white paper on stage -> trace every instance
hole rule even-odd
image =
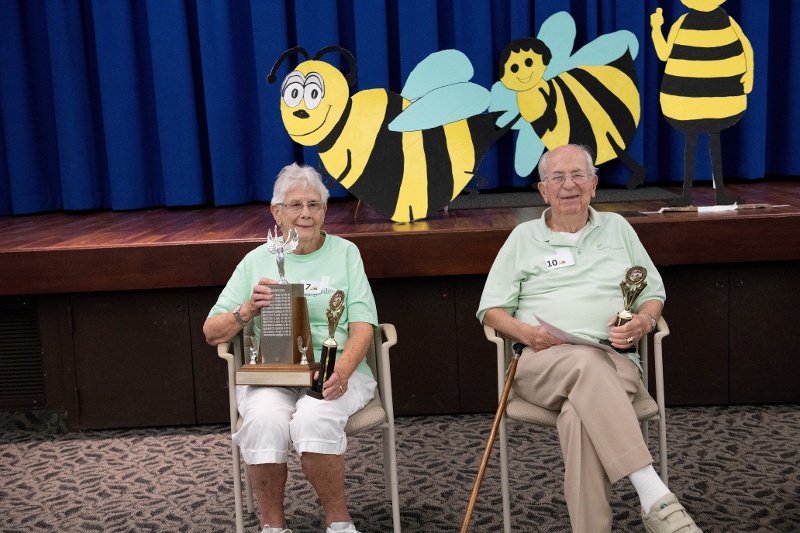
[[[550,334],[569,344],[580,345],[584,345],[598,348],[610,353],[618,353],[613,347],[579,337],[562,330],[559,328],[547,322],[537,315],[533,314],[541,326]]]

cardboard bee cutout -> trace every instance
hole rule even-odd
[[[490,111],[504,111],[497,125],[510,125],[518,132],[515,150],[515,171],[522,177],[532,172],[545,148],[551,149],[570,143],[585,145],[594,153],[596,165],[618,158],[632,171],[627,187],[631,190],[644,182],[645,169],[624,151],[636,132],[640,117],[640,99],[634,62],[639,46],[634,33],[623,30],[600,36],[572,54],[576,31],[575,22],[568,12],[557,12],[542,24],[536,38],[523,38],[511,42],[502,53],[499,68],[499,81],[492,87]]]
[[[692,206],[691,186],[693,178],[698,136],[704,133],[708,135],[717,205],[724,205],[745,201],[740,197],[724,191],[720,138],[720,131],[733,125],[742,117],[746,109],[747,97],[753,87],[753,48],[739,26],[720,6],[725,0],[681,0],[690,10],[673,24],[665,41],[661,30],[664,20],[661,7],[651,16],[652,36],[658,58],[666,63],[660,94],[661,110],[669,124],[686,135],[685,147],[683,196],[668,203],[673,206]]]
[[[351,97],[349,88],[355,81],[356,61],[351,53],[339,47],[329,47],[319,51],[311,61],[303,48],[288,49],[275,64],[268,78],[269,83],[275,82],[275,71],[286,58],[299,53],[306,59],[285,77],[280,90],[282,119],[287,131],[293,140],[304,146],[316,146],[326,171],[354,195],[383,215],[398,223],[422,219],[449,204],[471,180],[489,146],[507,131],[494,126],[499,114],[485,113],[490,97],[488,90],[469,82],[473,74],[472,65],[463,53],[451,49],[431,54],[413,70],[401,94],[378,88],[359,91]],[[333,51],[341,53],[350,62],[347,76],[330,64],[320,60],[323,55]]]

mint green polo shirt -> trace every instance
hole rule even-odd
[[[545,210],[541,218],[520,224],[512,232],[500,250],[489,273],[480,302],[477,317],[482,323],[486,310],[499,307],[526,324],[538,325],[535,315],[567,332],[597,342],[608,338],[609,329],[608,322],[624,307],[620,285],[629,267],[637,265],[647,268],[647,285],[632,306],[635,313],[642,301],[651,300],[665,301],[665,291],[661,277],[630,224],[616,213],[598,212],[590,207],[588,224],[580,240],[575,244],[562,235],[549,229],[544,221],[550,214],[550,209]],[[574,261],[574,265],[552,268],[547,265],[558,265]]]
[[[336,329],[335,335],[340,355],[349,337],[348,322],[366,322],[374,326],[378,324],[376,305],[364,269],[359,250],[353,243],[333,235],[327,234],[320,250],[304,255],[286,254],[284,263],[286,278],[290,283],[302,283],[307,301],[315,357],[322,353],[322,343],[328,336],[328,326],[326,314],[332,294],[337,290],[343,290],[345,294],[345,308]],[[252,289],[261,278],[279,279],[277,264],[274,255],[270,253],[265,243],[247,254],[237,267],[209,313],[209,317],[231,311],[236,305],[246,302],[252,294]],[[371,376],[371,372],[364,358],[356,370]],[[260,326],[255,319],[256,338],[260,339]]]

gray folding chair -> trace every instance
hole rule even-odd
[[[669,328],[662,316],[658,322],[653,336],[656,396],[655,401],[648,392],[648,335],[640,339],[638,347],[643,372],[642,381],[633,401],[633,406],[641,426],[645,441],[648,442],[648,422],[658,421],[660,476],[666,485],[668,481],[667,461],[666,428],[664,398],[662,339],[669,334]],[[504,415],[501,420],[498,432],[500,444],[501,487],[503,507],[504,533],[511,533],[511,524],[508,460],[507,418],[549,427],[555,427],[559,412],[539,407],[524,400],[516,395],[512,387],[506,406]],[[483,326],[487,339],[496,344],[498,380],[498,398],[502,395],[505,383],[505,374],[513,355],[512,342],[498,334],[494,328]]]
[[[385,481],[385,498],[392,501],[392,510],[394,533],[401,533],[395,435],[391,381],[390,358],[390,348],[398,342],[394,325],[386,323],[374,328],[374,341],[370,346],[366,357],[377,383],[375,396],[367,405],[350,417],[345,428],[347,435],[353,435],[369,429],[380,428],[383,434],[383,461]],[[218,344],[218,356],[227,361],[231,434],[235,433],[241,426],[242,420],[238,412],[235,388],[235,372],[244,363],[239,338],[235,337],[228,343]],[[249,513],[254,512],[253,494],[246,468],[242,469],[239,446],[231,441],[234,484],[236,527],[237,533],[244,533],[243,508],[243,498]],[[244,488],[241,484],[244,476]]]

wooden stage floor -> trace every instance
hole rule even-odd
[[[223,285],[242,256],[265,240],[267,229],[274,225],[267,204],[232,207],[179,209],[163,208],[125,212],[64,212],[0,218],[0,295],[16,295],[188,287],[213,287]],[[781,180],[729,185],[728,189],[747,198],[748,204],[770,204],[764,207],[714,213],[676,212],[639,215],[665,208],[665,201],[645,201],[595,204],[595,209],[625,214],[658,266],[668,265],[800,260],[800,181]],[[426,220],[408,224],[395,224],[382,218],[369,208],[351,200],[331,202],[323,229],[355,242],[362,252],[368,276],[376,278],[487,274],[495,255],[515,225],[542,215],[543,207],[445,210]],[[699,184],[693,190],[697,205],[713,205],[713,188]]]

